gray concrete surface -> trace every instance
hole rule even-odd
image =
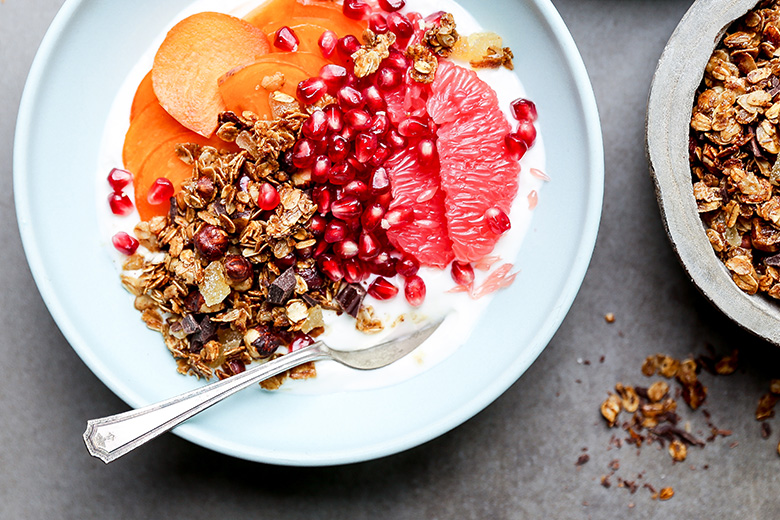
[[[681,0],[555,0],[590,70],[602,118],[606,153],[606,187],[603,220],[592,264],[574,306],[553,340],[532,368],[491,406],[455,430],[420,447],[384,459],[343,467],[308,469],[275,467],[241,461],[210,452],[169,434],[110,467],[88,456],[80,438],[86,419],[125,410],[125,405],[98,381],[65,342],[41,300],[28,270],[15,222],[11,175],[13,132],[20,94],[38,43],[62,2],[58,0],[4,0],[0,5],[0,193],[0,357],[4,371],[0,383],[0,518],[191,518],[380,519],[777,518],[780,514],[780,458],[775,450],[780,439],[780,419],[769,420],[774,433],[765,441],[752,414],[771,377],[780,377],[780,350],[748,335],[715,311],[686,279],[664,235],[644,155],[643,126],[648,86],[663,46],[690,2]],[[679,357],[705,353],[708,345],[724,353],[737,346],[742,354],[740,371],[730,377],[701,376],[710,392],[706,406],[715,424],[734,433],[690,452],[685,463],[676,464],[656,446],[609,448],[611,434],[599,416],[598,405],[615,382],[647,384],[638,367],[646,356],[660,351]],[[617,477],[674,488],[676,495],[666,502],[654,500],[644,487],[633,493],[617,486]],[[701,412],[683,411],[694,433],[707,437],[706,420]],[[615,458],[621,463],[609,489],[599,481]],[[586,465],[574,466],[582,452],[591,456]],[[602,317],[613,311],[617,320],[610,326]]]

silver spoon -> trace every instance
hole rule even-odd
[[[443,317],[408,334],[362,350],[346,351],[332,349],[321,341],[250,369],[224,380],[200,387],[160,402],[138,409],[102,418],[89,420],[83,436],[87,448],[91,455],[108,463],[133,450],[234,393],[301,364],[311,361],[331,359],[349,367],[362,370],[370,370],[387,366],[408,354],[425,341],[442,323]]]

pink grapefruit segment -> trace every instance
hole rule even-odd
[[[414,147],[409,147],[394,154],[385,163],[391,182],[393,199],[389,207],[391,210],[401,206],[412,207],[414,214],[414,220],[408,224],[391,227],[387,232],[388,239],[399,250],[413,254],[422,265],[443,268],[453,259],[452,245],[447,232],[447,225],[444,215],[444,194],[439,187],[438,164],[434,163],[425,167],[420,164]]]
[[[492,251],[500,236],[490,229],[483,215],[490,207],[498,207],[508,214],[518,190],[519,162],[509,157],[505,149],[504,138],[510,131],[510,126],[500,109],[495,92],[472,71],[445,61],[440,61],[432,87],[432,94],[427,102],[428,113],[438,126],[437,147],[441,166],[440,175],[441,188],[446,195],[444,203],[446,220],[455,259],[464,262],[478,261]]]

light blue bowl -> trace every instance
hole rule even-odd
[[[216,406],[176,429],[175,433],[204,447],[245,459],[278,464],[309,466],[349,463],[381,457],[419,445],[463,423],[498,397],[530,366],[557,330],[577,293],[589,263],[598,228],[603,192],[603,153],[597,110],[587,74],[570,34],[549,0],[467,1],[461,2],[483,25],[503,35],[515,53],[516,70],[539,110],[548,159],[547,170],[553,180],[544,187],[529,231],[515,264],[521,271],[514,285],[498,294],[467,344],[434,368],[403,383],[379,389],[310,396],[250,389]],[[60,329],[81,358],[109,388],[134,408],[158,401],[203,383],[175,373],[173,361],[157,334],[144,329],[107,256],[95,215],[95,173],[103,123],[121,83],[150,43],[189,0],[117,2],[68,0],[50,27],[35,58],[21,102],[14,153],[14,189],[19,226],[30,267],[43,298]]]

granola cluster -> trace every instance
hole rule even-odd
[[[691,117],[690,161],[693,178],[693,191],[710,243],[730,272],[736,285],[748,294],[764,293],[774,298],[780,298],[780,176],[780,136],[777,129],[780,110],[780,12],[777,2],[764,2],[731,25],[707,64]]]
[[[323,310],[331,310],[358,315],[362,310],[362,327],[374,326],[369,309],[361,309],[362,298],[339,299],[339,295],[352,290],[350,284],[335,282],[321,275],[312,256],[305,253],[316,243],[308,224],[317,209],[307,189],[308,179],[300,173],[288,174],[280,165],[280,155],[292,147],[307,115],[294,99],[277,92],[270,97],[275,119],[259,120],[248,112],[240,116],[230,113],[221,114],[218,134],[224,141],[235,142],[242,151],[229,153],[189,143],[176,147],[180,159],[193,166],[192,176],[171,201],[169,214],[141,222],[135,227],[135,235],[149,253],[132,255],[125,263],[121,282],[135,297],[135,304],[147,326],[161,333],[181,372],[207,378],[215,376],[222,379],[243,371],[248,363],[279,355],[279,347],[296,348],[310,343],[323,329]],[[272,211],[262,207],[263,187],[271,184],[280,199]],[[316,373],[312,363],[290,370],[289,376],[295,378],[313,377]],[[264,382],[266,388],[276,388],[284,376]],[[345,310],[345,301],[354,307]]]

